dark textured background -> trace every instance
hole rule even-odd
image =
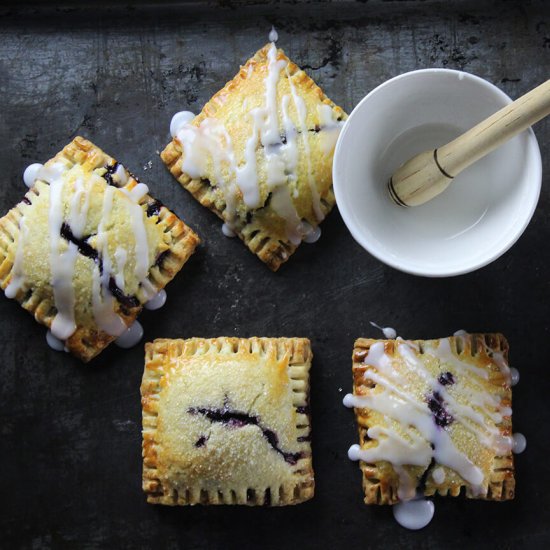
[[[432,280],[406,275],[380,264],[352,241],[336,208],[323,225],[323,236],[316,245],[304,245],[280,272],[273,275],[237,241],[222,237],[219,220],[194,202],[163,167],[157,153],[167,141],[170,116],[182,108],[198,112],[211,95],[236,73],[237,67],[265,43],[272,23],[279,29],[279,45],[322,86],[330,97],[349,111],[372,88],[396,74],[424,67],[457,67],[484,77],[515,98],[550,76],[550,9],[549,2],[374,2],[264,5],[239,2],[133,5],[74,4],[64,8],[0,7],[0,208],[4,214],[25,192],[21,174],[27,164],[48,159],[77,134],[84,135],[125,164],[150,186],[152,193],[183,217],[205,241],[168,290],[168,303],[162,310],[141,315],[147,341],[159,337],[282,335],[311,337],[315,355],[312,376],[313,441],[317,488],[313,502],[281,509],[223,507],[165,508],[147,505],[141,490],[140,382],[143,366],[142,345],[126,352],[113,345],[89,366],[47,348],[44,329],[12,301],[0,299],[2,354],[0,393],[1,479],[0,545],[9,548],[176,548],[208,548],[419,547],[423,548],[542,547],[550,544],[550,431],[548,345],[549,260],[550,121],[539,122],[535,130],[542,150],[545,174],[540,202],[531,224],[516,245],[499,260],[478,272],[455,278]],[[341,397],[351,388],[351,347],[356,336],[379,336],[368,321],[394,326],[404,338],[445,337],[461,327],[473,331],[503,331],[511,343],[511,363],[521,371],[521,381],[514,391],[514,427],[527,436],[528,450],[517,458],[517,494],[514,502],[500,503],[437,499],[434,522],[420,533],[405,531],[393,521],[390,509],[363,506],[358,465],[347,460],[346,451],[357,438],[352,413],[341,405]]]

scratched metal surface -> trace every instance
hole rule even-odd
[[[0,394],[0,490],[4,504],[0,520],[1,546],[12,548],[142,548],[153,547],[220,548],[406,547],[435,548],[544,546],[550,542],[550,429],[548,355],[550,286],[548,248],[550,235],[549,122],[542,122],[535,128],[543,154],[545,174],[541,200],[530,226],[514,248],[484,270],[456,278],[430,280],[402,274],[377,262],[352,241],[336,208],[323,225],[323,236],[316,245],[304,245],[278,274],[272,274],[237,241],[222,237],[220,223],[173,181],[156,154],[166,144],[171,113],[184,109],[197,111],[236,71],[238,66],[265,42],[272,23],[279,29],[280,45],[348,112],[371,89],[391,76],[422,67],[460,68],[483,76],[515,98],[549,77],[550,67],[550,10],[546,2],[373,2],[359,3],[288,4],[198,3],[103,7],[98,3],[62,8],[0,7],[0,206],[3,214],[23,196],[22,171],[28,163],[47,160],[76,134],[85,135],[129,167],[202,236],[204,243],[168,289],[169,299],[163,310],[142,314],[147,341],[159,337],[281,335],[310,337],[315,355],[312,377],[313,447],[317,486],[315,499],[300,506],[280,509],[219,507],[167,508],[148,506],[141,491],[141,449],[139,385],[143,366],[142,346],[125,352],[113,346],[87,367],[46,347],[44,330],[12,301],[1,298],[2,356]],[[348,446],[356,440],[353,415],[341,405],[342,395],[351,388],[350,352],[356,336],[379,336],[368,321],[395,326],[401,335],[412,339],[445,336],[460,328],[476,331],[503,331],[511,343],[511,361],[521,372],[521,381],[514,391],[514,425],[528,437],[528,451],[517,458],[517,494],[514,502],[498,503],[438,499],[433,524],[416,534],[395,525],[389,508],[366,508],[362,503],[359,469],[345,457]]]

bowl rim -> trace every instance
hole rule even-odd
[[[387,87],[400,80],[423,75],[443,74],[447,76],[452,75],[470,79],[485,87],[508,104],[513,101],[506,93],[492,83],[477,75],[461,70],[442,68],[424,68],[403,73],[395,76],[381,83],[364,96],[352,110],[341,131],[334,151],[332,173],[334,193],[339,211],[346,226],[354,239],[363,249],[383,263],[400,271],[414,275],[435,278],[441,278],[461,275],[475,271],[490,264],[509,250],[521,236],[531,221],[539,201],[542,183],[542,160],[539,145],[532,127],[527,129],[527,144],[528,150],[533,156],[532,162],[533,176],[531,185],[535,186],[534,194],[529,197],[531,201],[522,222],[511,235],[504,245],[480,261],[465,263],[463,267],[434,269],[425,267],[423,268],[401,263],[398,258],[382,252],[371,246],[368,238],[358,231],[356,225],[351,222],[351,215],[344,199],[344,181],[340,179],[338,161],[342,154],[343,143],[351,125],[351,122],[364,104]]]

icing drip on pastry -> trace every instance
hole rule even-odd
[[[56,351],[64,351],[65,349],[65,343],[61,340],[57,338],[52,334],[51,330],[48,330],[46,334],[46,340],[50,348],[51,348]]]
[[[141,324],[136,320],[133,324],[117,337],[115,344],[120,347],[125,349],[130,348],[136,345],[142,339],[143,335],[143,328]]]
[[[514,386],[519,382],[520,378],[520,374],[518,370],[512,367],[511,369],[510,367],[510,373],[511,385]]]
[[[273,25],[269,34],[269,41],[273,43],[277,42],[278,38],[278,34]]]
[[[395,519],[401,526],[411,530],[418,530],[428,525],[432,519],[434,514],[434,504],[432,501],[421,498],[399,503],[391,507]]]
[[[477,372],[477,368],[458,359],[451,350],[449,339],[441,339],[438,347],[424,344],[424,353],[445,362],[455,372],[446,371],[434,377],[417,357],[412,347],[406,343],[398,344],[397,350],[412,378],[401,374],[398,365],[391,356],[385,355],[384,342],[376,342],[370,348],[363,362],[376,368],[365,372],[364,377],[377,385],[382,391],[369,395],[348,395],[343,399],[347,407],[368,408],[378,412],[402,426],[412,426],[417,430],[407,430],[407,439],[390,424],[386,426],[375,426],[368,429],[367,436],[376,441],[378,445],[363,449],[354,446],[349,456],[370,463],[389,460],[395,468],[400,480],[398,495],[401,500],[413,498],[415,492],[411,488],[411,477],[403,467],[407,465],[428,467],[433,459],[440,465],[449,467],[460,475],[476,493],[485,493],[487,489],[483,485],[484,477],[482,471],[464,454],[454,444],[446,428],[455,422],[468,431],[484,446],[493,450],[498,457],[511,451],[512,438],[501,435],[500,431],[494,424],[502,421],[503,417],[511,415],[511,408],[501,405],[500,400],[483,390],[482,384],[486,377]],[[451,389],[462,378],[467,379],[470,407],[454,398]],[[423,398],[414,391],[415,386],[425,388]],[[476,376],[480,377],[482,381],[476,381]]]
[[[515,454],[519,454],[525,451],[527,443],[524,435],[518,432],[519,433],[514,433],[512,437],[513,442],[512,451]]]
[[[189,111],[182,111],[177,113],[172,117],[170,125],[170,133],[173,137],[177,137],[179,129],[190,122],[195,118],[195,114]]]
[[[235,237],[237,235],[236,234],[227,223],[223,223],[222,226],[222,232],[226,237],[231,238]]]
[[[395,339],[397,337],[397,333],[396,330],[390,327],[383,327],[379,325],[374,322],[370,321],[370,324],[374,327],[382,331],[383,334],[385,338],[391,339]]]
[[[33,163],[26,168],[23,174],[23,179],[25,184],[29,189],[33,186],[39,172],[43,167],[43,165],[39,163]]]
[[[167,294],[165,290],[161,289],[156,295],[144,304],[144,307],[149,310],[156,310],[162,308],[166,302]]]

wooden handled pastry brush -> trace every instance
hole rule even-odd
[[[401,166],[388,181],[389,194],[395,203],[403,207],[420,205],[430,200],[445,190],[456,176],[466,168],[533,124],[550,114],[550,79],[492,115],[452,141],[434,150],[426,151],[414,157]]]

